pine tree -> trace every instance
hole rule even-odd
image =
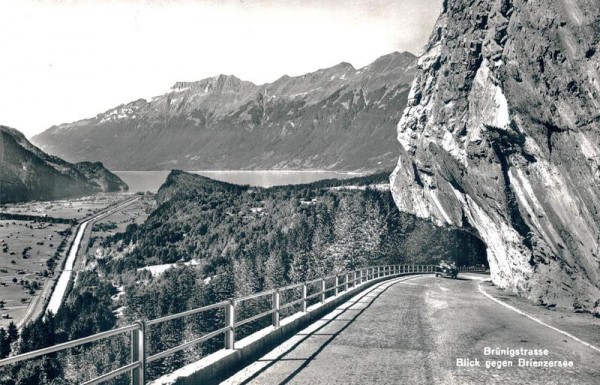
[[[0,328],[0,358],[5,358],[9,356],[11,350],[10,343],[8,336],[8,334],[4,328]]]
[[[11,321],[8,327],[7,331],[9,342],[10,343],[12,343],[18,341],[19,337],[19,333],[17,328],[14,322],[12,321]]]

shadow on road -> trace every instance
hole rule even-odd
[[[270,361],[269,364],[259,370],[240,384],[246,385],[277,363],[284,361],[304,361],[298,368],[291,373],[283,380],[278,385],[282,385],[286,384],[294,378],[332,342],[345,330],[363,313],[373,304],[373,302],[392,286],[403,281],[397,281],[389,285],[375,295],[368,299],[368,304],[361,309],[353,317],[340,319],[339,317],[343,315],[350,310],[356,310],[358,309],[350,309],[381,287],[379,285],[369,289],[365,292],[359,298],[352,302],[347,302],[348,306],[339,313],[330,319],[323,318],[326,322],[312,332],[304,334],[300,333],[295,335],[304,337],[275,359],[259,359],[258,362],[265,362]],[[312,336],[330,336],[327,340],[323,342],[315,352],[306,358],[284,358],[289,354],[295,350],[300,345]],[[346,324],[334,333],[317,333],[321,330],[333,322],[346,322]],[[336,310],[340,310],[339,306]]]

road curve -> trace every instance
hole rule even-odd
[[[382,283],[364,292],[296,335],[256,362],[228,379],[222,384],[324,384],[452,384],[600,384],[600,354],[586,346],[498,304],[478,292],[478,280],[459,279],[455,280],[425,276],[410,279],[402,278]],[[547,356],[525,357],[527,361],[532,357],[537,361],[573,361],[573,367],[518,367],[518,356],[513,357],[500,353],[485,355],[485,348],[537,349],[549,351]],[[486,368],[486,362],[511,361],[513,366],[500,369],[492,367]],[[465,358],[472,363],[479,362],[479,367],[457,367],[457,359]]]

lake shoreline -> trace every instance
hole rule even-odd
[[[267,173],[331,173],[364,176],[378,172],[376,171],[371,172],[369,171],[362,172],[356,171],[341,171],[317,169],[313,170],[309,169],[298,170],[278,169],[256,169],[248,170],[242,169],[236,170],[233,169],[229,170],[180,170],[189,173],[198,173],[202,172],[211,173],[254,173],[256,172]],[[171,170],[109,170],[114,173],[137,172],[171,172]]]
[[[346,179],[368,175],[368,173],[352,171],[347,172],[343,171],[313,170],[197,170],[195,171],[184,171],[188,173],[200,175],[224,182],[241,185],[249,185],[255,187],[271,187],[275,186],[304,184],[329,179]],[[130,171],[126,170],[120,171],[111,171],[129,185],[129,192],[133,193],[150,191],[151,192],[157,192],[160,187],[166,180],[171,171]]]

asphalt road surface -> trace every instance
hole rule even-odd
[[[600,353],[499,305],[481,294],[478,289],[479,280],[434,278],[430,276],[402,278],[382,283],[367,290],[293,337],[258,361],[228,379],[224,384],[328,384],[529,384],[600,384]],[[547,355],[510,357],[502,352],[486,355],[485,348],[535,349],[547,350]],[[533,359],[537,361],[572,361],[572,367],[518,367],[518,358]],[[486,362],[511,361],[513,366],[504,368],[486,367]],[[457,360],[462,358],[480,366],[466,367],[457,366]]]

